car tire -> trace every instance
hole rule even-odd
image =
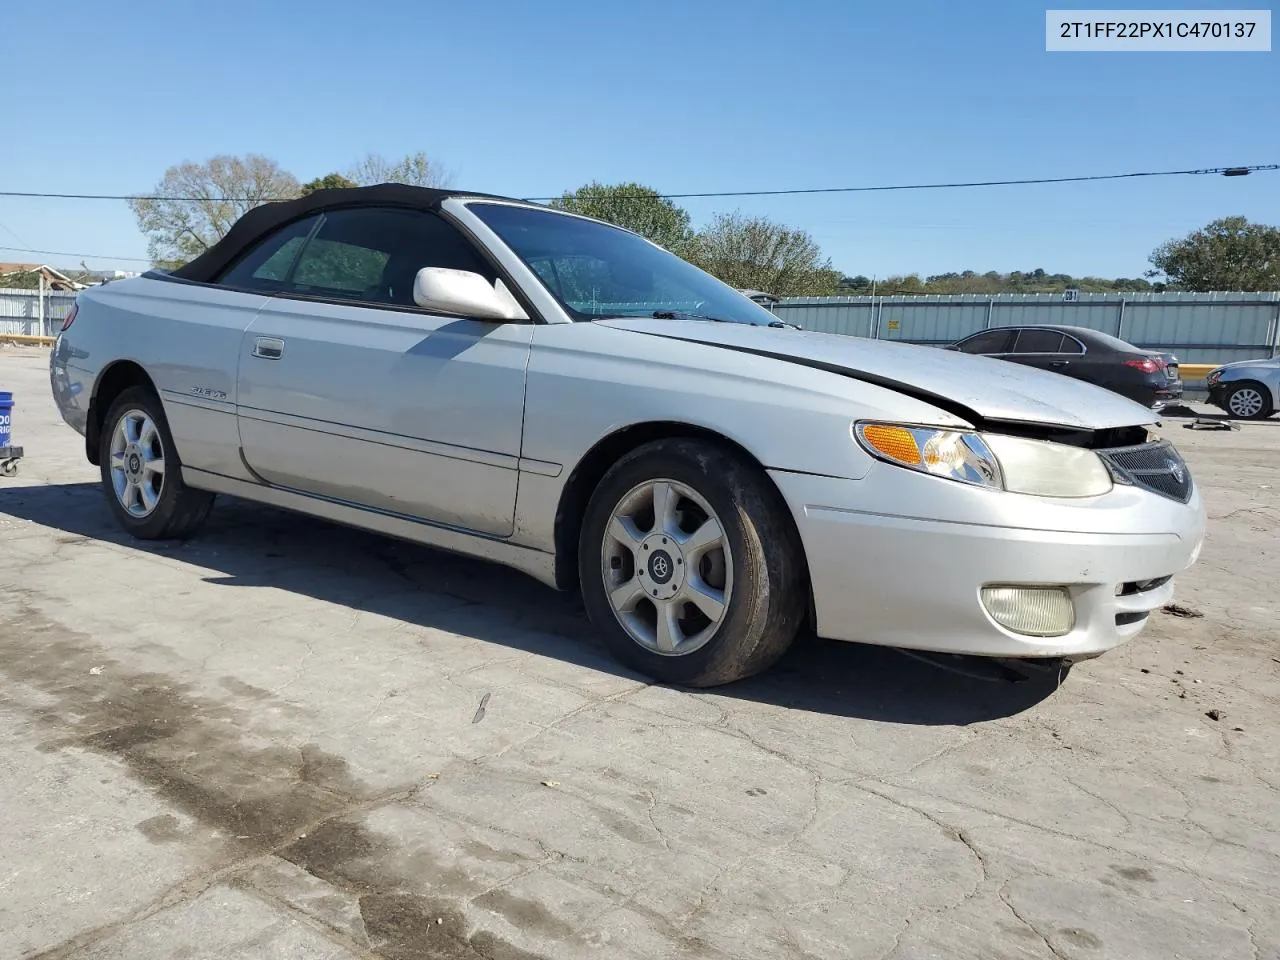
[[[604,476],[589,499],[579,537],[579,572],[585,608],[616,659],[657,681],[691,687],[710,687],[745,678],[771,666],[792,643],[807,613],[807,577],[802,548],[787,507],[765,473],[724,446],[691,438],[649,442],[621,458]],[[660,524],[656,517],[660,498],[668,521]]]
[[[1230,388],[1223,396],[1222,408],[1233,418],[1251,420],[1263,420],[1271,416],[1274,411],[1269,389],[1263,384],[1253,381],[1241,381]]]
[[[214,501],[214,494],[188,487],[182,479],[181,466],[163,408],[157,396],[149,388],[133,387],[122,392],[111,405],[104,419],[99,442],[99,465],[104,492],[118,522],[133,537],[144,540],[183,539],[192,535],[206,521]]]

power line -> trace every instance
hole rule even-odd
[[[3,229],[12,236],[20,243],[24,244],[29,242],[18,234],[4,223],[0,221],[0,229]]]
[[[151,258],[143,258],[57,251],[46,250],[18,247],[0,246],[0,250],[14,252],[31,253],[50,256],[74,257],[84,259],[109,260],[119,260],[137,262],[151,263]]]
[[[1144,171],[1114,174],[1100,174],[1063,177],[905,184],[763,190],[717,191],[613,196],[610,200],[688,199],[783,196],[946,189],[1087,182],[1159,177],[1220,175],[1230,177],[1280,170],[1280,164],[1253,165],[1165,171]],[[91,194],[24,191],[0,191],[0,197],[123,201],[142,200],[164,200],[182,202],[240,202],[253,203],[268,202],[263,198],[195,197],[164,197],[136,194]],[[0,250],[58,256],[151,263],[149,258],[114,256],[0,246]],[[522,198],[530,202],[544,202],[561,199],[561,196]]]
[[[674,199],[749,197],[944,189],[1064,183],[1179,176],[1242,176],[1250,173],[1280,170],[1280,164],[1258,165],[1163,171],[1145,171],[1115,174],[1100,174],[1062,177],[882,185],[761,190],[719,191],[656,194],[657,198]],[[0,197],[131,201],[136,200],[162,200],[184,202],[237,202],[254,203],[267,202],[267,198],[221,197],[169,197],[139,194],[102,194],[13,191],[0,191]],[[637,195],[619,195],[610,199],[652,199],[655,195]],[[543,202],[561,198],[549,196],[523,198],[528,201]]]
[[[1209,168],[1193,170],[1135,172],[1130,173],[1049,178],[1030,178],[1003,180],[843,187],[810,188],[659,194],[662,199],[678,199],[771,196],[896,191],[1044,184],[1111,180],[1152,177],[1221,175],[1226,176],[1242,176],[1253,172],[1280,170],[1280,164]],[[641,194],[608,199],[650,199]],[[525,198],[536,202],[560,199],[559,197]]]

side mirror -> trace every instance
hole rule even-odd
[[[414,301],[419,307],[483,319],[521,321],[530,318],[499,278],[493,285],[479,274],[468,271],[436,267],[425,267],[416,274],[414,286]]]

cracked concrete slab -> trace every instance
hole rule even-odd
[[[1212,515],[1201,565],[1178,581],[1179,600],[1205,614],[1196,620],[1157,615],[1138,639],[1073,671],[1063,685],[987,683],[932,668],[895,651],[803,639],[772,673],[727,688],[697,693],[654,686],[614,664],[594,640],[577,604],[513,572],[234,501],[220,501],[206,530],[187,544],[136,544],[115,529],[77,437],[57,421],[39,352],[0,351],[0,385],[16,392],[15,437],[28,450],[20,477],[0,484],[0,958],[294,957],[381,960],[523,960],[529,958],[1076,960],[1280,960],[1280,604],[1277,600],[1280,420],[1222,434],[1166,429],[1184,447]]]
[[[240,890],[219,885],[188,901],[117,928],[73,955],[80,960],[112,960],[123,957],[165,957],[192,960],[351,960],[360,956],[357,943],[345,944],[330,936],[326,928],[312,924]]]

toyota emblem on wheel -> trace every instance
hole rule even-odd
[[[650,558],[650,575],[654,581],[660,584],[665,584],[672,576],[672,563],[670,558],[664,551],[657,551]]]

